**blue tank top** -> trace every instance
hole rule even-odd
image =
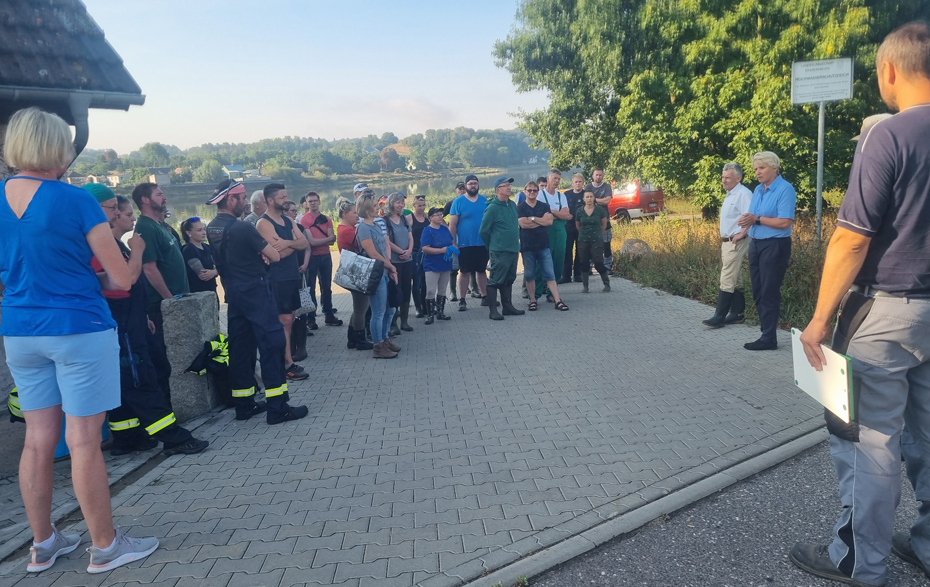
[[[56,180],[43,180],[21,218],[17,218],[6,199],[6,185],[15,176],[2,181],[3,198],[0,202],[0,279],[6,288],[3,294],[0,334],[7,336],[55,336],[99,332],[117,327],[102,293],[99,281],[91,265],[93,254],[85,238],[91,229],[108,221],[96,198],[86,191]]]

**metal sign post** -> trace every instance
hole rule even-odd
[[[818,240],[821,240],[822,217],[822,198],[824,159],[825,105],[828,101],[843,100],[853,98],[853,58],[808,61],[797,61],[792,64],[792,104],[819,103],[818,130],[818,145],[816,203],[816,232]]]

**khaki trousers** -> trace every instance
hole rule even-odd
[[[746,237],[736,243],[730,242],[721,242],[721,250],[722,266],[720,280],[720,291],[731,293],[741,285],[741,273],[743,262],[749,248],[750,238]]]

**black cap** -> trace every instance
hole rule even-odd
[[[464,182],[466,183],[472,180],[478,181],[478,177],[476,175],[470,174],[465,177]]]
[[[427,216],[430,217],[434,214],[438,213],[440,214],[444,214],[444,209],[442,208],[437,207],[433,207],[428,210]]]
[[[461,182],[461,181],[455,185],[455,189],[465,189],[465,182]]]

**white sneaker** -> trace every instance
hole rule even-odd
[[[143,559],[156,550],[159,544],[157,538],[148,538],[138,539],[125,536],[120,529],[116,527],[116,537],[113,545],[107,549],[100,549],[92,546],[86,549],[90,556],[90,561],[87,571],[93,574],[105,572],[134,561]]]
[[[75,550],[80,543],[80,535],[64,535],[59,533],[53,524],[53,536],[54,540],[51,547],[43,548],[34,545],[30,548],[31,558],[31,562],[27,566],[27,572],[37,573],[45,570],[51,567],[55,562],[58,556],[70,553]]]

